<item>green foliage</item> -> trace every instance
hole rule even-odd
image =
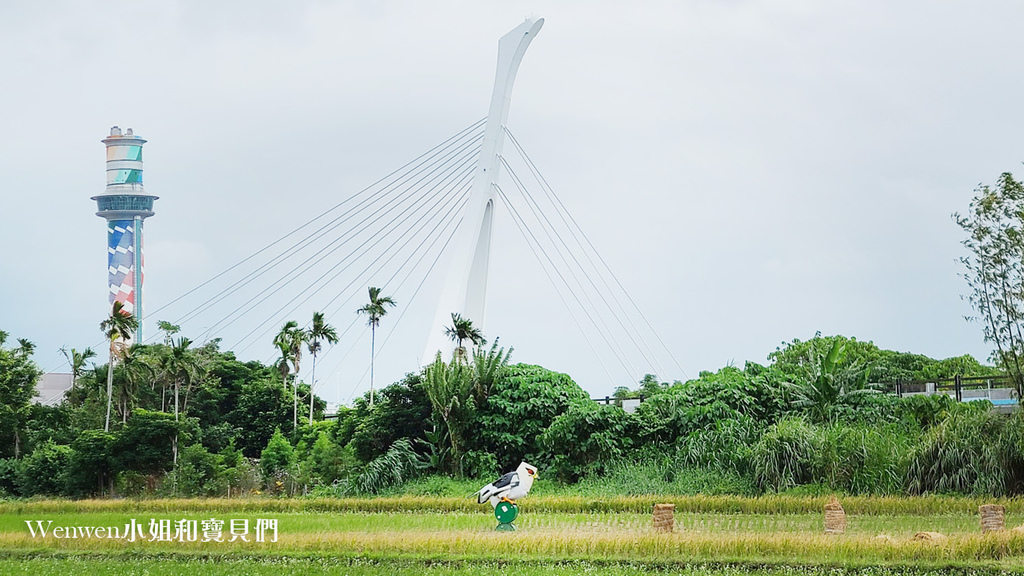
[[[852,364],[845,362],[849,341],[836,338],[824,345],[824,340],[813,341],[807,351],[806,361],[799,365],[794,372],[797,377],[791,385],[792,405],[796,408],[804,411],[816,422],[825,422],[835,419],[837,410],[843,405],[853,403],[862,395],[878,392],[868,387],[870,367],[857,363]]]
[[[1009,373],[1015,382],[1019,398],[1024,398],[1024,310],[1024,184],[1014,179],[1011,173],[1005,172],[998,179],[994,188],[987,185],[978,186],[966,216],[956,213],[952,217],[968,236],[961,242],[970,254],[960,258],[969,291],[967,298],[979,316],[967,319],[977,321],[981,324],[986,341],[996,345],[995,357],[1000,367]]]
[[[952,397],[944,394],[925,395],[921,394],[901,398],[897,405],[897,414],[912,422],[919,428],[923,430],[930,428],[941,422],[957,403]]]
[[[598,404],[587,400],[573,403],[567,411],[555,418],[550,427],[540,435],[539,442],[543,448],[541,469],[550,469],[555,478],[568,482],[578,481],[581,477],[602,472],[609,463],[621,460],[629,449],[633,447],[639,426],[635,418],[618,407]]]
[[[8,458],[4,459],[0,459],[0,497],[18,496],[18,479],[22,461],[14,458]]]
[[[850,426],[832,423],[818,430],[819,446],[813,461],[813,476],[816,482],[831,490],[852,494],[901,494],[904,486],[904,463],[912,444],[912,439],[896,427]]]
[[[757,485],[762,490],[778,492],[796,486],[812,482],[814,461],[821,444],[816,428],[803,419],[790,417],[781,420],[767,429],[753,449],[754,478]]]
[[[679,461],[670,455],[647,454],[631,459],[623,460],[612,464],[600,475],[591,476],[580,483],[579,488],[583,492],[605,496],[686,495],[752,494],[755,490],[750,480],[736,473],[707,468],[688,468],[679,466]]]
[[[280,429],[276,429],[261,453],[260,458],[260,466],[265,478],[269,478],[282,472],[286,472],[290,468],[294,462],[294,450],[291,444],[280,431]]]
[[[313,484],[324,484],[329,485],[347,476],[350,470],[354,466],[353,459],[342,447],[332,441],[326,431],[320,430],[305,459],[304,466]]]
[[[483,466],[478,473],[513,469],[522,461],[535,461],[542,449],[538,441],[540,434],[550,426],[554,419],[566,411],[574,401],[589,401],[589,396],[567,375],[551,371],[538,366],[518,364],[507,368],[501,377],[494,380],[485,399],[477,408],[471,443],[477,449],[493,454],[495,466]]]
[[[24,452],[23,447],[25,429],[30,412],[30,402],[35,393],[35,386],[42,372],[30,359],[30,350],[24,346],[12,349],[4,348],[0,339],[0,458],[12,456],[17,457]]]
[[[227,415],[227,421],[240,431],[236,439],[237,445],[247,457],[257,457],[277,429],[284,430],[290,433],[293,428],[293,416],[289,407],[293,405],[292,391],[285,389],[278,383],[262,378],[261,379],[243,384],[238,396],[236,408]]]
[[[39,446],[23,459],[18,475],[18,488],[21,495],[27,496],[40,495],[55,496],[64,494],[66,472],[72,451],[70,447],[56,444],[51,441],[47,441]]]
[[[339,484],[340,495],[361,494],[377,494],[386,489],[400,484],[419,475],[426,466],[413,449],[408,439],[400,439],[393,444],[386,453],[370,462],[358,473]]]
[[[221,458],[211,453],[201,444],[193,444],[185,448],[180,452],[177,465],[172,473],[171,481],[164,484],[165,488],[169,483],[173,488],[173,494],[177,496],[191,497],[202,496],[212,496],[224,494],[229,486],[229,479],[226,474],[226,468],[223,464]]]
[[[676,463],[680,466],[686,468],[718,471],[724,473],[732,473],[744,477],[752,476],[753,448],[763,432],[757,421],[747,417],[718,421],[711,428],[696,430],[677,443]]]
[[[914,379],[927,380],[948,379],[958,375],[966,377],[987,376],[996,376],[1001,375],[1000,371],[993,367],[983,365],[971,355],[964,355],[932,362],[914,374]]]
[[[173,446],[176,441],[187,446],[198,434],[198,422],[193,418],[184,418],[177,422],[172,414],[138,409],[119,432],[113,446],[113,452],[116,464],[119,469],[134,471],[144,475],[159,475],[173,468]]]
[[[383,454],[400,438],[425,440],[426,423],[431,420],[431,404],[423,384],[423,377],[417,373],[407,373],[403,379],[378,391],[375,405],[371,408],[368,401],[368,396],[357,401],[355,412],[350,422],[354,429],[351,435],[352,446],[357,457],[363,462],[368,462]],[[347,444],[345,430],[339,430],[339,444]],[[341,419],[341,426],[345,426],[345,420]]]
[[[79,497],[101,495],[113,481],[114,469],[113,447],[116,440],[116,435],[98,430],[84,430],[71,444],[72,451],[68,461],[67,488],[69,495]]]
[[[1011,419],[991,411],[991,405],[985,401],[957,406],[941,423],[930,429],[912,450],[907,475],[907,490],[913,494],[934,493],[947,493],[1005,495],[1019,488],[1019,480],[1024,469],[1021,464],[1021,420],[1019,416]]]

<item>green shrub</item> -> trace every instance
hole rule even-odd
[[[840,491],[852,494],[897,494],[902,492],[905,473],[904,463],[913,440],[895,426],[879,427],[832,424],[820,429],[820,446],[814,461],[814,478],[824,486],[834,491]]]
[[[404,438],[395,442],[385,454],[376,458],[368,464],[358,473],[338,483],[337,492],[341,495],[364,494],[377,494],[391,487],[399,485],[419,475],[426,466],[413,449],[410,441]]]
[[[278,428],[274,432],[266,446],[261,453],[260,462],[261,469],[265,477],[269,478],[274,475],[287,471],[293,463],[294,455],[294,449]]]
[[[55,444],[52,440],[48,440],[40,445],[23,459],[18,476],[18,488],[20,493],[25,496],[40,495],[55,496],[65,494],[66,474],[72,451],[69,446]]]
[[[0,460],[0,497],[7,496],[14,496],[18,495],[18,479],[21,466],[21,461],[13,458],[4,458]]]
[[[762,490],[778,492],[795,486],[812,482],[814,461],[821,444],[819,430],[801,418],[790,417],[782,420],[768,428],[754,447],[752,456],[754,467],[754,477],[756,485]]]
[[[716,422],[713,427],[693,432],[677,444],[676,461],[677,465],[687,468],[695,468],[734,473],[739,476],[748,476],[753,472],[752,465],[753,447],[762,433],[759,424],[751,418],[741,417]]]
[[[603,405],[588,400],[574,403],[567,411],[555,419],[547,430],[540,436],[539,441],[544,449],[541,463],[533,463],[551,471],[556,479],[566,482],[574,482],[587,475],[599,473],[611,462],[621,460],[633,445],[637,428],[636,419],[617,406]]]
[[[1002,468],[1006,460],[1002,436],[1007,426],[1007,418],[991,411],[991,404],[987,402],[978,402],[967,405],[959,405],[940,423],[928,431],[911,452],[907,474],[906,487],[912,494],[945,493],[1003,495],[1009,492],[1007,484],[1008,471]]]
[[[217,455],[210,453],[202,444],[194,444],[183,449],[179,454],[177,465],[170,477],[170,482],[164,482],[165,489],[169,484],[175,496],[189,497],[224,495],[229,485],[224,466]]]

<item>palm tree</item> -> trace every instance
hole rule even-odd
[[[458,343],[455,352],[455,357],[460,358],[465,362],[467,357],[466,351],[462,344],[463,340],[469,340],[474,346],[481,346],[487,344],[482,332],[479,328],[475,327],[470,319],[461,317],[457,312],[451,314],[453,325],[449,327],[445,327],[445,333],[452,341]]]
[[[331,344],[337,343],[338,339],[335,328],[326,323],[322,312],[314,312],[311,327],[306,331],[307,347],[312,356],[313,365],[311,374],[309,420],[312,424],[314,403],[313,388],[315,385],[315,366],[317,354],[321,349],[321,345],[320,341],[323,340]]]
[[[77,378],[84,374],[85,362],[96,356],[95,351],[87,347],[84,351],[80,352],[73,348],[69,351],[66,347],[62,347],[60,351],[67,359],[71,368],[73,387],[77,382]]]
[[[297,412],[298,401],[297,386],[297,377],[300,367],[302,345],[306,338],[304,330],[300,329],[296,321],[288,321],[274,339],[274,344],[281,351],[282,357],[278,367],[281,372],[285,387],[287,385],[288,361],[292,363],[292,368],[296,376],[293,380],[293,396],[294,400],[293,417],[293,429],[297,430],[298,425]]]
[[[186,383],[189,389],[197,378],[197,374],[200,368],[200,364],[193,350],[190,349],[191,341],[185,337],[181,337],[168,348],[165,355],[161,359],[161,366],[164,376],[171,379],[174,391],[174,411],[175,421],[179,422],[179,406],[180,386]],[[176,466],[178,450],[178,435],[176,431],[172,444],[173,460]]]
[[[125,348],[125,341],[130,339],[139,326],[138,320],[130,313],[123,309],[123,302],[114,300],[110,316],[100,324],[100,329],[104,332],[110,343],[109,352],[107,387],[107,402],[105,424],[105,432],[109,432],[110,416],[112,397],[113,367],[115,360],[119,358]]]
[[[375,329],[379,324],[380,320],[387,312],[387,307],[392,307],[396,306],[396,302],[389,296],[380,296],[381,288],[375,287],[368,287],[370,302],[358,310],[356,314],[365,314],[368,318],[368,324],[371,328],[371,362],[370,373],[371,377],[370,388],[370,406],[372,407],[374,403],[374,371],[375,343]]]
[[[152,380],[156,372],[145,355],[136,353],[138,346],[134,345],[127,350],[122,360],[120,385],[117,392],[118,398],[118,409],[122,417],[122,424],[126,423],[128,415],[137,404],[139,384],[146,378]]]

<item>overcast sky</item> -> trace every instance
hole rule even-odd
[[[662,380],[682,379],[748,360],[760,362],[782,342],[823,332],[871,340],[881,347],[941,358],[969,353],[984,360],[990,353],[979,326],[965,322],[964,281],[958,277],[961,234],[949,215],[966,209],[975,188],[1024,162],[1024,75],[1022,71],[1024,4],[1005,1],[950,2],[678,1],[236,2],[175,1],[55,2],[5,3],[0,8],[0,188],[3,199],[0,270],[0,329],[37,343],[36,361],[47,371],[67,371],[58,348],[96,346],[107,307],[105,228],[90,197],[104,191],[104,138],[113,124],[145,137],[145,187],[160,198],[146,226],[146,308],[158,308],[486,115],[499,38],[529,16],[545,18],[544,27],[525,55],[513,93],[509,126],[680,364],[662,355]],[[603,395],[656,369],[641,362],[599,368],[606,351],[588,345],[505,210],[497,212],[485,334],[515,348],[513,359],[566,372],[593,395]],[[376,384],[390,383],[418,366],[433,306],[428,288],[407,308],[411,309],[377,357]],[[318,392],[331,401],[346,401],[368,389],[369,333],[360,326],[351,343],[317,365]],[[229,298],[183,331],[195,340],[239,303]],[[363,282],[350,306],[328,321],[344,328],[365,299]],[[238,356],[267,362],[274,352],[266,339]],[[243,333],[266,319],[279,327],[285,318],[258,318],[235,323]],[[314,299],[293,316],[303,324],[320,304]],[[227,348],[240,333],[220,333]]]

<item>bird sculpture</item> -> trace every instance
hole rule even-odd
[[[515,471],[507,473],[494,482],[483,487],[478,493],[478,503],[482,504],[489,501],[493,508],[501,502],[510,502],[514,504],[516,499],[526,496],[530,490],[534,481],[538,478],[537,468],[522,461]]]

